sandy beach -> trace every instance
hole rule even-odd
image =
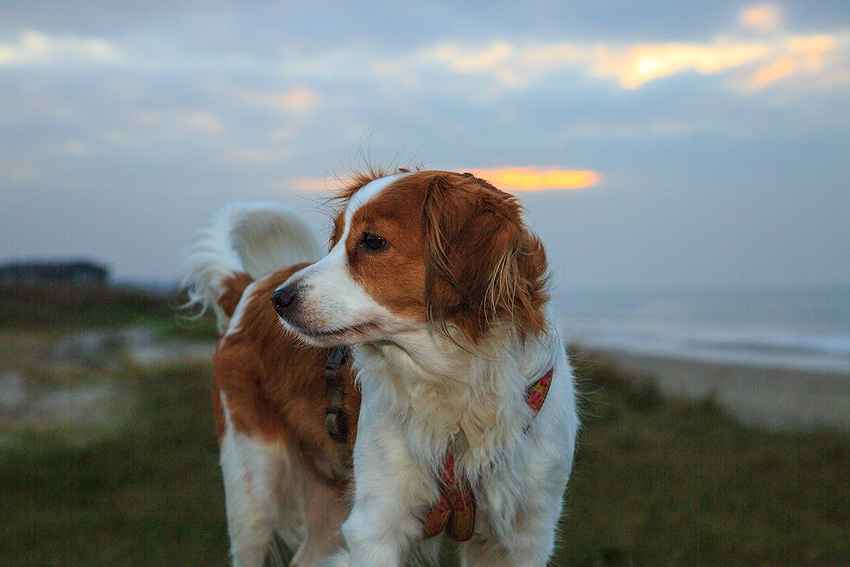
[[[623,370],[638,375],[637,380],[653,377],[664,394],[691,400],[700,400],[709,396],[744,422],[782,429],[795,429],[823,426],[850,430],[850,374],[763,367],[699,361],[594,349],[585,351],[586,358],[608,362]]]

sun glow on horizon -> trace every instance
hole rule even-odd
[[[505,190],[522,190],[526,191],[553,190],[571,190],[587,188],[598,183],[600,178],[598,173],[590,170],[572,170],[544,169],[533,167],[516,167],[509,168],[479,171],[476,175],[491,182]]]
[[[567,190],[574,190],[583,189],[598,184],[600,180],[600,176],[597,172],[589,170],[561,170],[554,168],[546,168],[531,166],[485,170],[477,169],[461,169],[457,171],[472,171],[478,177],[487,181],[508,192],[519,191]],[[280,184],[280,189],[286,192],[311,193],[316,194],[334,190],[334,180],[325,177],[311,176],[302,176],[288,179]]]

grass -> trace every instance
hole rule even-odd
[[[7,519],[0,524],[0,565],[49,566],[227,565],[227,544],[223,494],[217,463],[217,447],[209,405],[211,372],[207,364],[133,372],[123,378],[134,384],[143,395],[133,426],[111,438],[80,448],[61,443],[61,437],[37,433],[23,446],[5,451],[0,462],[0,505]]]
[[[562,566],[693,565],[825,566],[850,565],[850,434],[835,431],[773,432],[740,424],[709,399],[695,404],[665,398],[647,377],[625,375],[586,354],[575,359],[583,397],[583,421],[574,470],[565,500],[569,513],[561,522],[559,547],[552,564]],[[138,393],[138,400],[120,428],[85,445],[69,443],[64,432],[32,429],[16,437],[16,445],[0,448],[0,566],[229,565],[224,503],[210,403],[211,364],[205,363],[152,368],[122,367],[111,379]],[[165,299],[144,300],[111,311],[88,314],[64,312],[60,326],[71,331],[94,325],[123,325],[152,320],[167,334],[207,333],[179,328]],[[38,334],[42,330],[44,301],[32,294],[39,315],[27,317],[27,302],[8,307],[6,295],[0,296],[0,314],[18,310],[26,333]],[[87,310],[92,303],[80,300],[76,309]]]
[[[585,428],[579,440],[576,462],[567,497],[569,514],[562,523],[563,543],[557,565],[849,565],[850,557],[850,435],[834,431],[772,432],[741,424],[721,410],[710,398],[697,404],[663,398],[646,378],[620,374],[613,367],[586,360],[575,360],[585,393]]]

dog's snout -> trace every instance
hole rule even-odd
[[[297,303],[298,296],[296,287],[291,285],[287,285],[276,290],[271,297],[271,301],[278,314],[282,317],[293,310]]]

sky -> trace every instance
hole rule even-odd
[[[394,5],[370,1],[258,2],[0,0],[0,261],[86,257],[108,264],[117,281],[170,282],[181,277],[180,260],[194,233],[216,209],[231,201],[274,200],[298,209],[325,240],[328,228],[327,196],[352,169],[367,164],[473,171],[526,202],[529,222],[546,243],[554,282],[560,289],[850,285],[850,5],[844,0],[801,0],[768,3],[624,0],[455,3],[428,0]]]

